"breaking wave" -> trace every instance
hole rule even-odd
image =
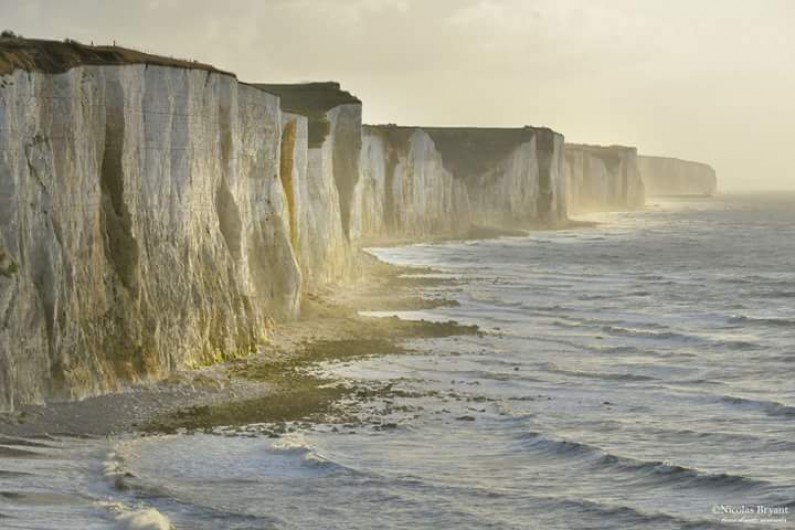
[[[742,315],[737,315],[729,318],[729,323],[734,324],[754,326],[752,325],[771,326],[779,326],[795,328],[795,319],[775,317],[754,317]]]
[[[649,479],[657,484],[672,483],[679,487],[695,487],[699,488],[741,490],[772,488],[770,483],[743,476],[724,473],[715,474],[689,467],[662,461],[648,461],[612,454],[596,446],[585,443],[555,438],[542,433],[530,432],[523,436],[523,447],[550,456],[557,456],[584,462],[593,467],[608,469],[612,472],[620,472],[631,473],[639,479]]]

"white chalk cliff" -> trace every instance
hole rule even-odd
[[[527,127],[512,129],[406,127],[388,126],[365,126],[362,154],[360,191],[362,236],[368,240],[391,236],[420,238],[437,235],[466,235],[473,225],[508,228],[513,227],[553,226],[566,220],[565,184],[562,172],[563,136],[548,129]]]
[[[289,199],[293,243],[303,275],[303,291],[313,291],[348,277],[356,271],[356,256],[359,240],[358,203],[355,196],[359,180],[359,162],[362,138],[362,106],[360,101],[350,94],[341,90],[337,83],[310,83],[297,85],[255,85],[259,88],[278,95],[283,113],[283,135],[281,143],[280,170],[283,184]]]
[[[674,196],[678,195],[707,196],[714,196],[717,192],[717,179],[715,170],[710,166],[703,163],[663,157],[645,156],[639,156],[639,168],[649,196]]]
[[[148,55],[113,47],[90,47],[72,43],[0,39],[0,411],[49,399],[73,399],[117,389],[131,381],[163,376],[172,370],[249,353],[265,341],[272,322],[298,317],[304,295],[356,276],[358,252],[363,243],[469,235],[472,227],[523,228],[560,225],[567,220],[567,210],[629,208],[642,204],[642,185],[637,177],[634,148],[565,148],[562,135],[545,128],[494,129],[362,126],[362,103],[333,83],[290,85],[249,85],[209,66]]]
[[[471,211],[465,184],[457,179],[444,167],[442,158],[427,133],[418,128],[378,127],[365,126],[361,159],[361,178],[358,196],[360,203],[360,232],[365,239],[372,240],[390,236],[402,236],[422,238],[434,234],[449,234],[464,233],[471,223]]]
[[[0,407],[40,400],[45,396],[78,397],[115,388],[118,382],[163,373],[175,367],[251,350],[264,338],[267,318],[297,315],[301,276],[291,242],[287,199],[279,178],[280,113],[278,97],[239,83],[234,77],[210,71],[137,64],[118,66],[78,66],[58,75],[17,69],[0,80],[0,254],[4,263],[0,283]]]
[[[638,167],[637,149],[633,147],[613,146],[597,146],[566,143],[565,148],[565,169],[567,190],[568,212],[572,214],[601,211],[641,209],[645,202],[644,186]]]

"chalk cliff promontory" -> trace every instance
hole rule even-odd
[[[0,410],[49,397],[74,398],[114,389],[121,382],[162,374],[178,366],[246,352],[264,339],[269,318],[292,317],[298,312],[301,274],[291,240],[289,198],[279,177],[282,118],[278,97],[239,83],[235,77],[192,63],[161,61],[116,48],[112,52],[74,44],[24,41],[2,46],[0,82]]]
[[[566,143],[564,150],[569,214],[599,211],[622,210],[641,208],[645,202],[644,185],[638,169],[637,149],[633,147],[613,146],[597,146]]]
[[[528,127],[513,129],[407,127],[387,126],[365,126],[362,152],[361,213],[362,235],[369,240],[383,236],[412,236],[420,238],[435,235],[464,235],[475,225],[494,227],[523,227],[555,225],[566,219],[565,183],[562,174],[563,136],[548,129]]]
[[[471,211],[465,183],[457,179],[444,166],[442,158],[429,135],[420,128],[389,126],[365,126],[364,131],[361,164],[361,181],[359,193],[360,207],[360,230],[364,239],[373,240],[390,236],[399,236],[423,238],[433,234],[463,235],[471,224]]]
[[[639,163],[640,172],[645,184],[648,195],[653,196],[672,196],[679,195],[714,196],[717,192],[717,179],[715,170],[707,164],[671,158],[648,156],[639,156]]]
[[[336,82],[298,84],[260,84],[255,86],[280,97],[283,114],[283,137],[281,145],[281,178],[288,196],[294,245],[298,253],[304,280],[304,290],[311,290],[345,278],[353,272],[359,236],[357,203],[355,194],[359,180],[359,163],[362,141],[362,104],[357,98],[342,90]]]

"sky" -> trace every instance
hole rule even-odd
[[[564,134],[567,141],[607,145],[616,144],[637,146],[641,154],[669,156],[706,162],[716,168],[722,189],[795,189],[795,0],[401,0],[0,0],[0,27],[31,37],[62,39],[68,37],[87,43],[116,43],[160,54],[200,60],[235,73],[245,82],[296,82],[336,80],[363,100],[365,122],[447,126],[547,126]]]

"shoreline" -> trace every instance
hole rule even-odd
[[[268,423],[296,421],[327,413],[333,403],[354,390],[335,389],[329,382],[306,374],[306,369],[321,362],[411,352],[402,343],[411,339],[438,338],[480,333],[476,326],[466,326],[453,322],[410,321],[394,317],[362,317],[358,312],[426,310],[458,304],[454,300],[430,298],[423,295],[424,288],[456,280],[422,277],[435,271],[428,267],[400,266],[384,262],[362,249],[358,257],[362,272],[355,280],[326,287],[321,294],[306,294],[298,320],[278,323],[270,330],[268,342],[258,347],[257,352],[244,358],[227,360],[207,366],[179,370],[160,380],[134,383],[118,391],[71,401],[52,401],[44,404],[26,405],[12,412],[0,413],[0,436],[43,437],[55,435],[70,436],[109,436],[125,434],[161,434],[248,423]],[[536,232],[595,227],[597,222],[570,220],[559,225],[521,229],[474,226],[463,236],[441,235],[420,240],[405,238],[381,239],[369,248],[387,248],[415,244],[435,244],[528,236]]]
[[[332,405],[346,394],[358,390],[310,375],[306,370],[321,362],[411,352],[404,344],[407,340],[479,334],[478,326],[467,326],[452,322],[409,321],[393,317],[368,317],[359,315],[358,311],[397,311],[424,310],[457,304],[451,300],[424,296],[422,290],[431,285],[455,280],[431,279],[421,276],[433,271],[428,268],[391,265],[363,252],[361,256],[362,274],[353,282],[328,288],[322,295],[307,295],[299,319],[278,324],[271,330],[268,342],[247,358],[226,361],[205,367],[180,370],[159,381],[136,383],[121,391],[68,402],[50,402],[43,405],[27,405],[14,412],[0,414],[0,435],[14,437],[72,436],[76,437],[113,436],[125,434],[164,434],[254,423],[282,423],[320,417],[330,412]]]
[[[552,225],[535,225],[526,227],[514,228],[496,226],[472,225],[467,232],[456,235],[449,234],[429,235],[419,238],[408,236],[385,236],[370,240],[366,238],[362,240],[362,249],[375,248],[390,248],[395,247],[428,244],[435,244],[489,240],[511,237],[528,237],[535,233],[598,227],[602,222],[573,219],[569,219],[565,222]],[[594,212],[579,212],[585,214]]]
[[[0,413],[0,436],[39,437],[54,436],[112,436],[126,434],[171,434],[181,430],[189,432],[223,426],[239,426],[248,423],[282,423],[329,416],[332,405],[346,395],[363,389],[346,387],[308,374],[307,369],[322,362],[391,354],[411,354],[404,342],[414,339],[451,337],[481,333],[476,326],[465,326],[453,321],[441,322],[403,320],[397,317],[364,317],[358,312],[397,311],[417,311],[457,305],[457,301],[423,296],[426,288],[456,280],[425,277],[435,271],[429,267],[400,266],[384,262],[362,249],[358,257],[362,273],[354,280],[324,288],[322,294],[308,293],[302,303],[301,316],[295,320],[276,324],[269,332],[268,342],[258,347],[257,352],[244,358],[227,360],[207,366],[179,370],[160,380],[135,383],[119,391],[72,401],[54,401],[39,405],[26,405],[13,412]],[[599,222],[570,219],[566,223],[521,229],[473,226],[463,237],[444,235],[420,240],[404,238],[382,239],[366,248],[387,248],[416,244],[437,244],[529,236],[539,232],[599,227]]]

